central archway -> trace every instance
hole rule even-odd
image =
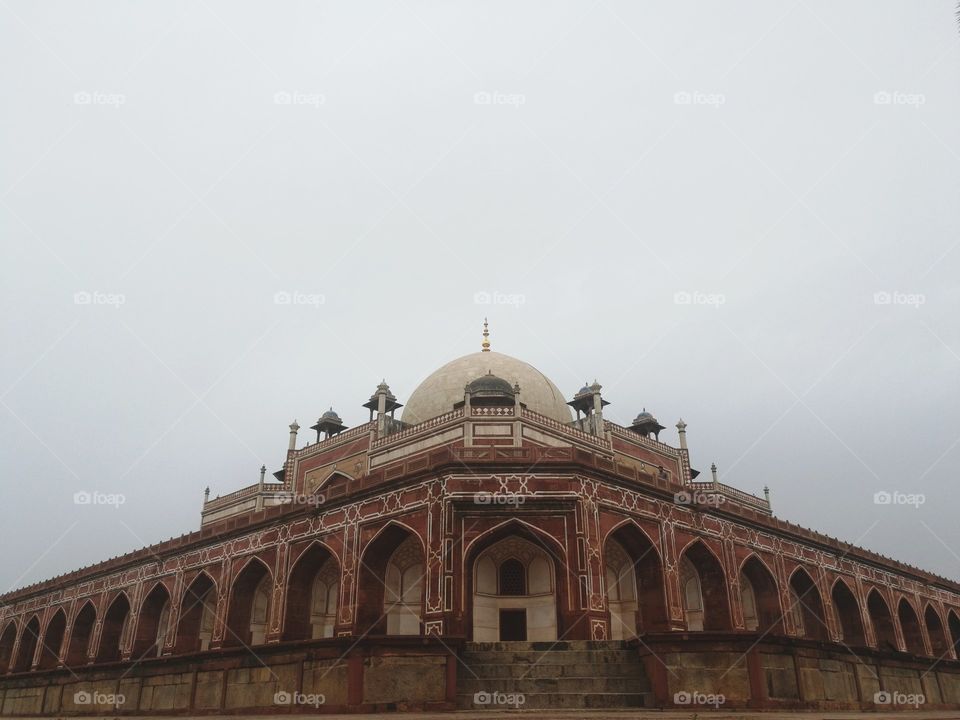
[[[515,641],[552,641],[557,639],[557,619],[556,580],[551,559],[547,553],[536,544],[517,535],[511,535],[496,542],[478,555],[474,563],[473,622],[473,638],[475,642]]]

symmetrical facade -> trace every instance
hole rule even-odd
[[[288,698],[320,696],[329,708],[455,707],[458,684],[469,670],[461,652],[472,643],[535,642],[629,648],[647,676],[643,702],[668,707],[690,692],[722,692],[729,704],[745,706],[872,707],[882,692],[922,695],[928,705],[960,705],[960,585],[778,519],[771,515],[769,501],[697,476],[690,463],[683,420],[676,448],[657,439],[663,427],[645,410],[629,428],[605,420],[601,385],[585,385],[568,403],[550,380],[526,363],[488,349],[457,359],[429,376],[403,407],[383,382],[366,404],[371,421],[348,430],[331,409],[313,427],[317,441],[300,444],[297,423],[291,425],[286,457],[274,483],[265,481],[204,503],[200,531],[0,597],[0,713],[99,712],[112,703],[119,712],[271,710]]]

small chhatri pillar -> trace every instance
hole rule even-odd
[[[289,427],[290,432],[289,435],[289,439],[288,450],[292,450],[296,449],[297,434],[300,428],[300,426],[295,419]]]
[[[384,378],[377,387],[374,393],[367,402],[362,406],[370,410],[370,421],[374,420],[374,413],[376,413],[377,423],[377,437],[383,437],[386,433],[386,415],[389,413],[391,421],[395,419],[394,414],[395,410],[403,406],[398,402],[396,397],[391,391]]]
[[[337,413],[331,408],[321,416],[315,425],[310,427],[317,432],[317,442],[321,441],[321,432],[325,437],[322,439],[327,439],[342,432],[346,427]]]
[[[611,404],[602,398],[601,393],[602,386],[595,380],[593,384],[589,385],[585,384],[567,404],[577,412],[577,426],[585,431],[601,437],[604,433],[602,410],[604,406]],[[581,424],[580,417],[582,412],[586,420]]]

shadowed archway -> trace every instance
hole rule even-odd
[[[130,604],[126,594],[121,592],[114,600],[105,614],[98,651],[96,657],[96,662],[113,662],[121,659],[122,645],[130,616]]]
[[[226,632],[223,641],[223,647],[249,646],[262,644],[265,640],[267,623],[269,617],[273,583],[272,575],[266,565],[259,558],[253,557],[234,580],[230,598]]]
[[[838,579],[834,584],[831,595],[841,635],[841,640],[845,645],[861,647],[866,646],[866,640],[860,608],[853,593],[848,586],[842,579]]]
[[[299,640],[332,637],[335,623],[339,593],[340,569],[339,564],[329,549],[322,544],[314,543],[298,558],[289,575],[283,636],[285,640]]]
[[[662,631],[668,628],[664,578],[660,555],[649,537],[633,522],[621,525],[608,535],[604,551],[608,604],[611,616],[611,639],[622,639],[644,632]],[[630,602],[629,595],[632,591],[636,602]]]
[[[16,641],[17,629],[15,621],[11,620],[7,624],[0,636],[0,673],[6,673],[11,667],[13,649]]]
[[[90,644],[96,622],[97,615],[93,602],[87,601],[74,618],[71,635],[64,663],[67,667],[76,667],[86,664],[89,660],[88,655],[90,648]]]
[[[743,609],[745,628],[763,633],[784,634],[784,629],[779,594],[775,578],[765,564],[755,555],[751,555],[742,565],[740,575],[741,599]]]
[[[358,589],[357,633],[379,635],[391,634],[414,635],[422,634],[422,628],[425,563],[422,546],[418,537],[408,529],[396,524],[389,524],[365,547],[361,560]]]
[[[944,657],[948,652],[949,644],[944,627],[939,615],[931,604],[927,604],[924,614],[924,621],[930,642],[933,655],[938,658]]]
[[[819,590],[811,577],[803,567],[796,569],[790,579],[791,601],[791,612],[802,636],[817,640],[827,640],[829,636],[826,627],[823,601]]]
[[[20,643],[19,647],[13,667],[13,672],[24,672],[30,670],[32,665],[34,655],[40,638],[40,624],[39,617],[34,615],[32,619],[26,624],[21,634]]]
[[[720,562],[702,541],[698,540],[687,547],[680,558],[681,576],[681,590],[687,621],[688,630],[700,630],[711,631],[732,629],[725,573]]]
[[[61,607],[50,620],[44,633],[40,658],[38,664],[38,669],[53,669],[59,665],[66,626],[66,615]]]
[[[158,657],[162,652],[163,646],[169,627],[171,612],[171,605],[169,592],[163,584],[157,583],[142,603],[132,650],[132,658],[136,660],[147,657]]]
[[[920,624],[918,617],[913,607],[905,598],[901,598],[899,603],[897,612],[907,652],[915,655],[922,656],[927,655]]]
[[[215,583],[207,573],[201,572],[192,581],[184,592],[181,602],[179,620],[174,648],[175,653],[180,654],[207,650],[211,642],[217,602],[217,595]]]
[[[878,590],[872,589],[868,595],[867,609],[874,629],[878,649],[899,651],[896,638],[896,633],[889,607]]]

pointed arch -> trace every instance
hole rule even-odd
[[[901,597],[897,610],[898,618],[907,652],[920,656],[927,655],[922,632],[918,616],[913,606],[905,597]]]
[[[418,534],[402,523],[390,521],[381,528],[365,546],[361,556],[358,583],[356,630],[359,634],[419,634],[423,610],[423,580],[426,568],[422,541]]]
[[[930,602],[928,602],[924,612],[924,622],[930,642],[932,652],[935,657],[941,658],[948,654],[948,650],[950,643],[947,637],[944,626],[939,614]]]
[[[187,587],[181,599],[179,617],[174,648],[175,653],[189,653],[207,650],[212,639],[213,628],[216,612],[218,592],[216,583],[207,571],[200,571]]]
[[[288,576],[283,636],[285,640],[298,640],[327,637],[332,637],[336,619],[340,582],[340,565],[336,556],[328,546],[315,540],[294,562]]]
[[[11,619],[7,623],[0,637],[0,673],[5,673],[10,670],[13,658],[13,650],[16,642],[17,630],[17,625],[15,620]]]
[[[842,577],[838,577],[834,583],[831,592],[831,597],[842,641],[845,645],[860,647],[867,645],[860,607],[853,592],[847,583]]]
[[[50,620],[44,633],[40,658],[38,664],[38,669],[53,669],[59,665],[66,626],[66,615],[63,609],[59,608]]]
[[[680,555],[681,573],[681,593],[687,618],[688,630],[731,630],[730,612],[726,578],[722,564],[716,554],[699,538],[690,542]]]
[[[875,587],[869,591],[867,602],[868,614],[875,633],[877,646],[879,650],[888,650],[899,651],[893,619],[886,601]]]
[[[96,662],[114,662],[120,660],[122,655],[122,646],[125,639],[130,617],[131,606],[129,598],[125,592],[121,591],[114,599],[105,614],[101,634],[99,646],[96,656]]]
[[[158,657],[162,652],[163,646],[168,633],[171,616],[171,601],[170,594],[163,582],[157,582],[145,597],[140,609],[137,627],[133,642],[132,657],[137,660],[147,657]]]
[[[662,559],[652,539],[638,524],[631,520],[626,520],[613,528],[606,536],[603,547],[608,607],[611,613],[611,638],[616,639],[621,634],[627,637],[643,632],[661,631],[668,629],[668,619]],[[629,590],[635,585],[635,603],[631,603],[629,598],[624,596],[623,587]],[[617,557],[625,553],[627,562],[620,562]]]
[[[947,614],[947,624],[949,635],[949,640],[956,654],[960,658],[960,618],[952,607]]]
[[[71,635],[64,662],[67,667],[75,667],[86,664],[89,660],[88,654],[90,650],[90,644],[97,618],[97,611],[92,601],[87,600],[73,618]]]
[[[558,540],[538,527],[526,521],[516,518],[510,518],[484,531],[470,541],[466,546],[464,550],[465,555],[475,555],[508,535],[517,534],[527,538],[540,545],[550,554],[554,557],[561,558],[565,557],[565,548]]]
[[[40,638],[40,620],[38,615],[34,615],[24,626],[20,636],[20,642],[13,668],[13,672],[22,672],[29,671],[32,666],[33,660]]]
[[[790,611],[793,615],[795,622],[802,630],[801,634],[805,637],[817,640],[828,640],[829,636],[826,625],[824,607],[820,592],[815,582],[803,566],[796,568],[790,578],[791,604]]]
[[[273,576],[265,562],[257,556],[251,556],[233,582],[230,596],[226,632],[223,642],[223,647],[248,646],[262,644],[265,640],[273,586]]]
[[[739,576],[744,619],[746,629],[765,633],[784,634],[783,615],[780,600],[780,595],[774,574],[760,556],[752,552],[741,564]],[[747,613],[751,608],[753,613]]]

